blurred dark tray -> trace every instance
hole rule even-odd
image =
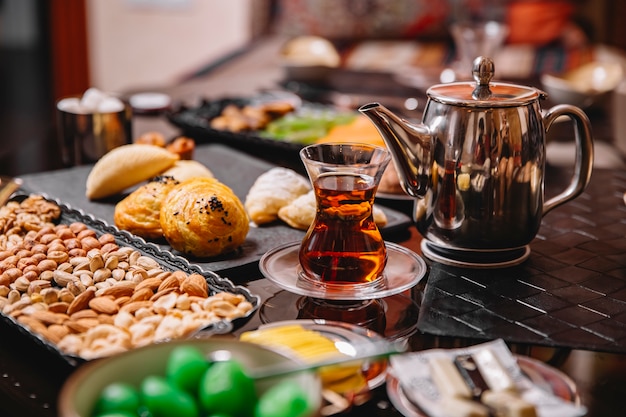
[[[537,238],[531,244],[531,254],[528,260],[519,266],[505,269],[473,269],[454,267],[432,262],[418,321],[418,330],[427,334],[483,340],[502,338],[508,342],[599,351],[626,353],[626,206],[622,198],[626,189],[626,171],[595,170],[587,190],[575,200],[556,209],[545,216]]]
[[[109,233],[115,236],[116,243],[121,247],[131,247],[137,250],[142,254],[157,260],[162,269],[172,271],[180,270],[188,274],[197,273],[205,277],[210,295],[226,291],[231,293],[243,295],[253,306],[246,316],[229,321],[230,325],[225,321],[207,325],[205,330],[220,333],[227,332],[239,328],[249,321],[261,305],[261,298],[257,295],[252,294],[248,289],[240,285],[236,285],[228,279],[224,278],[213,272],[201,270],[198,266],[190,264],[186,259],[163,250],[159,246],[146,242],[127,232],[117,229],[92,216],[58,201],[54,201],[60,206],[62,213],[58,223],[69,224],[73,222],[82,222],[99,235]],[[28,329],[9,316],[0,313],[0,319],[32,341],[36,345],[62,359],[71,365],[77,365],[85,361],[82,358],[66,355],[53,344]],[[10,200],[15,201],[21,201],[26,198],[28,194],[17,194]]]
[[[325,109],[334,109],[334,107],[317,103],[304,102],[295,94],[286,91],[284,92],[267,92],[248,97],[229,97],[211,100],[203,99],[199,105],[194,107],[184,106],[169,112],[167,116],[171,123],[181,129],[184,135],[194,138],[198,143],[220,143],[243,150],[258,149],[265,151],[270,150],[296,156],[299,150],[303,148],[304,144],[263,137],[256,131],[250,131],[234,132],[212,128],[211,120],[220,115],[227,105],[235,105],[240,108],[246,105],[252,105],[266,101],[281,100],[294,103],[298,111],[302,110]]]
[[[102,220],[110,225],[114,224],[113,216],[115,204],[126,195],[120,195],[98,201],[89,201],[85,195],[85,183],[92,166],[83,166],[63,170],[26,175],[22,177],[24,182],[22,187],[25,191],[39,193],[62,202]],[[196,147],[194,159],[203,163],[211,170],[218,179],[231,188],[240,199],[244,201],[248,191],[259,175],[276,166],[267,162],[242,153],[223,145],[215,144],[205,144]],[[269,250],[280,244],[302,240],[305,232],[290,227],[280,221],[259,227],[251,227],[245,242],[239,250],[231,254],[208,259],[188,259],[195,265],[205,271],[223,272],[257,262]],[[411,223],[411,219],[405,214],[385,207],[381,207],[387,216],[389,224],[380,231],[386,238],[398,231],[406,229]],[[158,245],[162,250],[170,251],[172,247],[161,241]],[[231,273],[230,279],[237,279]]]

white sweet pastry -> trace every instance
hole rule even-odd
[[[279,209],[278,213],[278,217],[290,226],[297,229],[306,230],[313,222],[315,218],[317,208],[314,191],[310,190],[309,192],[300,196],[287,205]],[[374,220],[378,227],[383,227],[387,224],[388,220],[384,211],[377,206],[373,206],[373,214]]]
[[[314,191],[310,190],[309,192],[298,197],[287,205],[280,208],[278,212],[278,217],[283,221],[293,228],[305,230],[311,225],[315,218],[316,212],[316,204]]]
[[[86,182],[86,196],[90,199],[98,199],[114,195],[132,186],[156,176],[173,165],[179,159],[177,155],[157,146],[141,144],[128,144],[111,150],[98,160],[90,172]]]
[[[194,177],[214,178],[214,174],[206,166],[199,162],[194,160],[180,160],[175,162],[175,164],[160,175],[165,176],[170,176],[181,182]]]
[[[276,167],[260,175],[250,189],[245,199],[245,207],[251,220],[258,225],[269,223],[278,219],[278,213],[281,208],[287,205],[300,196],[307,193],[311,188],[309,180],[290,169],[281,167]]]

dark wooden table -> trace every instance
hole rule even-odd
[[[531,255],[527,261],[513,268],[490,270],[462,269],[428,261],[429,273],[415,288],[405,294],[419,308],[412,317],[418,328],[408,340],[411,349],[420,350],[435,347],[457,347],[501,337],[506,340],[513,351],[546,361],[562,370],[576,382],[582,402],[589,410],[589,416],[623,416],[622,404],[626,394],[626,207],[622,198],[626,188],[626,174],[623,169],[612,170],[595,170],[588,190],[575,201],[556,209],[544,218],[538,236],[531,244]],[[2,323],[0,327],[0,416],[55,416],[57,395],[64,381],[73,370],[67,363],[42,350],[15,328]],[[282,82],[282,70],[271,57],[279,45],[276,41],[261,42],[245,53],[205,74],[163,90],[177,100],[192,104],[200,98],[247,94],[265,88],[274,88]],[[275,298],[283,292],[261,275],[255,263],[224,271],[224,275],[244,284],[265,301]],[[351,410],[347,415],[400,416],[391,404],[384,385],[375,390],[370,401]],[[135,136],[147,131],[157,130],[170,137],[180,132],[162,117],[136,116],[134,120]],[[386,237],[420,254],[421,237],[413,225]],[[546,189],[548,195],[562,188],[570,173],[564,168],[548,167]],[[409,214],[412,209],[411,202],[387,200],[380,203]],[[258,313],[239,332],[257,327],[263,321]],[[467,283],[478,282],[490,292],[479,291]],[[402,97],[403,91],[396,86],[389,90],[397,97]],[[381,90],[359,96],[375,98],[381,94]],[[599,127],[600,136],[606,137],[605,127]],[[261,156],[271,161],[275,155],[270,153]]]

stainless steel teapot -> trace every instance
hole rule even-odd
[[[556,105],[542,115],[539,101],[547,96],[535,88],[491,81],[494,74],[493,60],[479,56],[474,62],[472,70],[475,83],[470,81],[436,85],[427,90],[428,99],[421,123],[412,123],[397,116],[379,103],[367,104],[358,109],[374,123],[392,154],[402,187],[407,194],[416,198],[414,217],[418,229],[428,242],[447,249],[465,251],[501,251],[524,247],[537,235],[543,215],[580,195],[589,182],[593,163],[593,141],[589,119],[581,109],[570,105]],[[544,184],[546,155],[545,135],[555,120],[564,115],[573,121],[577,152],[573,176],[569,185],[564,191],[544,202]]]

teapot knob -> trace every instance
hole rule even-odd
[[[476,82],[476,87],[472,94],[473,98],[479,100],[488,100],[491,96],[491,92],[489,88],[489,84],[494,75],[495,69],[493,60],[489,58],[480,56],[473,61],[473,66],[472,71],[473,77]]]

